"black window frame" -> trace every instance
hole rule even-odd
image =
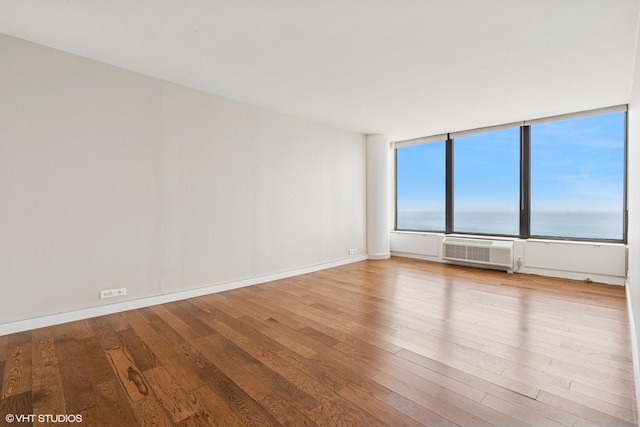
[[[474,233],[455,231],[454,220],[454,181],[455,177],[454,164],[454,148],[455,140],[450,133],[446,133],[445,151],[445,230],[422,230],[398,228],[398,149],[403,147],[394,147],[395,182],[394,187],[395,194],[394,207],[394,231],[453,234],[480,236],[490,236],[520,239],[535,239],[605,243],[618,243],[627,244],[628,232],[628,198],[627,194],[628,182],[628,109],[626,105],[606,109],[575,113],[574,118],[589,116],[602,115],[613,112],[623,112],[624,121],[623,146],[623,204],[622,208],[623,222],[622,239],[607,239],[583,237],[572,237],[531,235],[531,125],[524,121],[520,127],[520,196],[519,233],[515,235],[507,235],[491,233]],[[546,121],[565,120],[564,115],[559,117],[544,119]],[[505,127],[517,127],[515,126],[505,125]]]
[[[439,233],[445,232],[444,230],[428,229],[410,229],[408,228],[404,229],[398,228],[398,174],[398,149],[394,147],[394,230],[401,231],[416,232]],[[448,208],[449,200],[448,191],[445,190],[445,229],[449,221],[447,212],[449,212]],[[443,142],[445,143],[445,163],[449,157],[447,153],[448,147],[448,134],[446,139],[436,139],[428,143]],[[445,165],[445,188],[448,188],[448,178],[449,180],[448,171],[449,169]],[[414,144],[418,146],[423,144]]]

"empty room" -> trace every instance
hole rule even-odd
[[[187,426],[637,426],[640,362],[640,0],[397,0],[264,0],[158,1],[0,0],[0,425]]]

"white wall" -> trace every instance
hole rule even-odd
[[[98,300],[100,289],[127,287],[128,295],[116,301],[133,300],[351,259],[347,248],[356,248],[361,255],[366,252],[365,159],[364,135],[341,131],[214,96],[20,40],[0,34],[0,324],[115,303],[114,299]]]
[[[500,238],[514,241],[513,251],[514,265],[514,272],[578,280],[588,280],[615,285],[624,285],[625,281],[627,248],[622,244],[556,241],[536,239],[525,240]],[[437,233],[424,233],[393,231],[391,235],[391,250],[393,255],[422,259],[437,262],[450,262],[442,258],[442,242],[445,234]],[[515,262],[519,257],[522,262],[521,267],[517,268]]]
[[[640,281],[640,32],[636,45],[635,72],[632,93],[628,113],[628,198],[629,218],[628,241],[629,268],[627,282],[627,293],[632,334],[632,339],[636,380],[636,397],[638,401],[638,408],[640,412],[640,383],[639,379],[640,371]]]

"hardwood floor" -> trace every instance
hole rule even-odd
[[[396,258],[382,261],[366,261],[301,276],[187,300],[0,337],[0,414],[7,425],[64,425],[68,424],[39,422],[38,414],[81,416],[83,422],[68,425],[136,426],[140,425],[221,426],[247,425],[334,426],[405,426],[637,425],[625,292],[619,287],[481,270]],[[36,415],[28,422],[11,421],[6,415]]]

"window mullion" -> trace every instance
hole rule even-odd
[[[454,214],[454,202],[453,193],[454,189],[453,186],[454,182],[453,159],[454,153],[453,146],[454,142],[448,134],[445,149],[445,160],[446,164],[445,169],[446,178],[445,205],[445,233],[449,234],[453,233],[454,226],[453,222]]]
[[[521,126],[520,129],[520,212],[520,228],[519,237],[522,239],[528,239],[530,236],[530,188],[530,153],[530,126]]]

